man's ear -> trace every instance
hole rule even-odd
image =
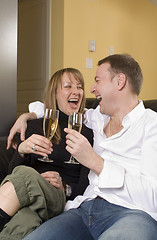
[[[126,83],[126,78],[125,74],[121,73],[120,73],[118,74],[117,75],[117,83],[118,89],[119,91],[123,89],[125,87]]]

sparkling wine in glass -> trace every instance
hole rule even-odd
[[[82,113],[77,113],[73,112],[75,113],[69,115],[68,122],[68,128],[73,129],[79,132],[81,132],[82,126]],[[69,161],[68,161],[64,163],[73,164],[79,164],[71,154],[70,160],[69,158]]]
[[[45,111],[43,122],[43,130],[44,136],[50,140],[52,139],[56,131],[58,124],[59,114],[59,110],[55,110],[46,108]],[[54,161],[47,156],[42,157],[44,158],[38,158],[38,160],[45,162],[52,162]]]

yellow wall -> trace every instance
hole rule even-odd
[[[78,0],[53,0],[61,3],[65,13],[61,16],[61,11],[57,9],[58,16],[63,17],[63,48],[62,61],[63,67],[76,67],[83,73],[86,84],[86,97],[90,97],[94,96],[88,92],[94,80],[97,62],[109,54],[109,47],[114,46],[115,53],[129,53],[138,61],[143,71],[144,79],[143,89],[139,97],[142,99],[153,99],[157,98],[157,78],[156,80],[157,72],[157,62],[156,58],[157,54],[157,8],[147,0]],[[95,40],[96,44],[96,52],[88,52],[88,40]],[[93,59],[93,69],[86,69],[86,57]]]
[[[51,73],[50,73],[51,75],[58,70],[62,68],[63,68],[63,54],[64,36],[64,0],[51,0],[51,48]]]

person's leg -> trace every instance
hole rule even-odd
[[[20,206],[15,190],[13,184],[10,182],[6,182],[5,184],[0,187],[0,209],[4,210],[8,215],[12,216],[19,210]]]
[[[157,221],[156,221],[146,213],[142,211],[138,210],[134,210],[119,206],[108,202],[102,199],[95,199],[88,202],[85,202],[81,205],[80,210],[81,215],[84,222],[85,223],[94,239],[107,240],[127,240],[125,239],[132,240],[152,240],[156,239],[157,233]]]
[[[11,182],[6,182],[5,184],[0,187],[0,231],[2,230],[4,226],[18,210],[19,210],[20,206],[16,193],[14,187]]]
[[[32,231],[42,223],[50,218],[55,216],[63,212],[65,203],[65,195],[62,191],[57,189],[51,185],[36,171],[29,167],[22,166],[18,166],[13,170],[12,174],[7,176],[4,180],[2,184],[4,185],[10,181],[14,187],[20,207],[20,209],[4,227],[0,234],[0,238],[9,236],[11,234],[14,238],[18,233],[18,236],[22,235],[21,239],[28,233]],[[15,209],[15,205],[10,204],[10,209]],[[33,221],[30,220],[33,219]]]
[[[132,240],[156,240],[157,238],[157,222],[147,214],[145,212],[137,210],[129,210],[125,212],[122,212],[116,222],[100,235],[99,240]]]
[[[37,211],[39,215],[42,219],[44,221],[59,214],[59,213],[63,212],[65,204],[65,195],[63,191],[54,187],[37,172],[37,171],[30,167],[22,166],[18,166],[13,170],[12,174],[8,175],[1,184],[6,184],[7,181],[11,182],[14,187],[20,207],[21,208],[28,206],[34,211]]]
[[[0,240],[4,239],[11,240],[20,240],[24,238],[25,236],[33,231],[43,223],[37,212],[33,211],[28,207],[24,207],[17,212],[4,227],[0,233]]]
[[[78,209],[73,209],[63,213],[56,217],[47,221],[30,234],[26,236],[23,240],[61,240],[65,239],[72,240],[80,240],[84,239],[89,240],[93,240],[93,239],[88,230],[88,229],[82,220]]]

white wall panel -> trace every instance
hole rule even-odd
[[[8,134],[9,130],[16,118],[16,106],[17,84],[17,4],[17,0],[0,0],[0,120],[0,136],[4,136]]]

